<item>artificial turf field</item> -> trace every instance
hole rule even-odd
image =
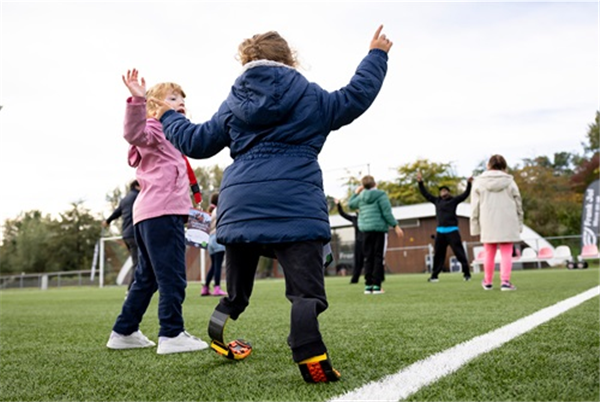
[[[330,307],[320,317],[321,330],[334,365],[342,374],[341,382],[324,384],[305,384],[292,360],[286,341],[289,325],[290,303],[285,299],[283,279],[257,280],[250,306],[238,320],[229,324],[226,334],[227,339],[244,338],[254,345],[253,353],[248,359],[238,362],[227,360],[210,350],[169,355],[157,355],[155,348],[119,351],[109,350],[104,346],[123,301],[124,287],[89,288],[81,287],[42,290],[6,290],[0,292],[0,401],[325,401],[397,372],[411,364],[599,285],[600,278],[598,266],[583,270],[551,269],[514,271],[512,281],[519,289],[514,292],[500,292],[497,272],[493,291],[484,291],[480,284],[483,274],[475,274],[471,282],[463,282],[461,274],[441,274],[439,283],[428,283],[424,274],[386,276],[384,295],[364,295],[362,285],[349,285],[349,277],[327,277],[326,286]],[[597,296],[496,349],[473,360],[460,369],[411,395],[410,401],[600,401],[600,304]],[[206,340],[208,320],[218,300],[213,297],[200,297],[200,283],[188,285],[184,314],[187,331]],[[156,294],[140,328],[150,339],[157,341],[157,298]]]

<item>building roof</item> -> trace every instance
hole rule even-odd
[[[434,204],[428,202],[425,203],[393,207],[392,212],[394,216],[398,221],[407,220],[427,218],[435,218],[436,213]],[[549,242],[528,226],[524,225],[521,235],[521,239],[530,247],[537,251],[542,247],[554,248]],[[336,214],[329,217],[330,223],[332,229],[342,228],[351,226],[351,222]],[[457,216],[469,219],[471,215],[471,204],[463,202],[458,205],[457,210]],[[552,259],[548,262],[553,266],[561,261]]]
[[[427,203],[416,204],[393,207],[392,212],[395,218],[400,221],[403,220],[407,220],[425,218],[435,218],[436,214],[435,207],[432,203],[427,202]],[[333,229],[343,227],[351,226],[351,223],[338,214],[329,216],[330,224]],[[471,210],[470,204],[466,203],[462,203],[458,205],[457,212],[457,216],[461,217],[470,218]]]

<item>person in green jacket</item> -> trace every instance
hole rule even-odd
[[[398,237],[403,237],[403,233],[392,213],[392,208],[387,194],[383,191],[376,188],[376,182],[372,176],[368,175],[361,179],[362,185],[357,188],[348,203],[349,208],[359,211],[358,227],[363,234],[363,249],[365,257],[365,294],[380,294],[384,292],[381,286],[384,273],[384,257],[385,237],[388,232],[389,227],[393,227]]]

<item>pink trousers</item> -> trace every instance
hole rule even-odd
[[[492,284],[494,275],[495,265],[495,257],[497,248],[499,248],[501,257],[500,262],[500,277],[502,282],[509,282],[510,280],[512,268],[512,259],[513,243],[486,243],[484,246],[485,253],[484,268],[484,280],[485,284]]]

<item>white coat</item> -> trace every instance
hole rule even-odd
[[[474,179],[471,195],[471,203],[472,209],[470,221],[470,231],[473,236],[480,235],[481,243],[512,243],[520,241],[520,236],[523,226],[523,213],[520,192],[512,176],[500,170],[488,170]]]

